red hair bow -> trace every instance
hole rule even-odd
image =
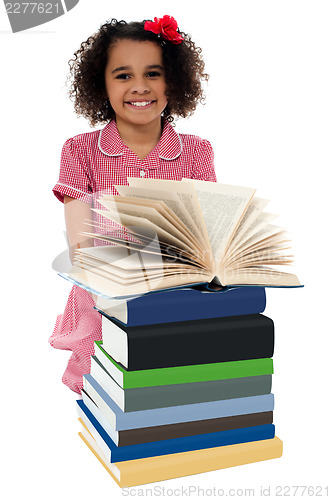
[[[183,37],[181,35],[177,30],[178,26],[177,22],[173,16],[165,15],[161,18],[154,17],[154,21],[146,21],[144,27],[145,30],[150,31],[161,36],[162,38],[171,42],[175,44],[179,44],[183,41]]]

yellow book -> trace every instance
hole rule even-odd
[[[129,487],[192,475],[255,462],[282,457],[283,443],[277,436],[272,439],[205,449],[133,460],[111,463],[107,459],[92,436],[83,423],[79,418],[82,425],[82,431],[78,434],[120,487]]]

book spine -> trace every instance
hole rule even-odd
[[[146,370],[128,371],[124,369],[104,350],[102,341],[95,341],[95,355],[91,358],[97,357],[102,364],[122,389],[168,385],[172,384],[189,383],[246,377],[273,374],[273,360],[270,358],[256,359],[196,365],[192,365],[176,367],[169,367],[151,370]]]
[[[184,422],[176,424],[171,424],[159,426],[119,431],[118,436],[118,446],[124,446],[149,442],[158,441],[200,434],[253,426],[269,424],[273,424],[273,411],[241,415],[189,422]]]
[[[110,462],[117,462],[137,459],[182,452],[235,444],[262,440],[271,439],[275,436],[275,426],[271,424],[255,426],[199,435],[140,444],[123,447],[117,447],[102,426],[83,403],[78,401],[78,408],[80,416],[90,432],[106,455]]]
[[[275,437],[273,439],[251,442],[233,446],[225,446],[217,448],[210,448],[191,453],[182,453],[171,455],[165,455],[147,463],[144,459],[139,461],[121,462],[118,466],[121,471],[121,481],[120,486],[130,487],[170,479],[237,466],[281,457],[283,450],[283,443],[279,438]]]
[[[211,320],[195,321],[175,323],[171,327],[167,325],[157,325],[153,327],[136,329],[135,327],[125,329],[128,340],[128,363],[126,367],[129,370],[138,370],[221,362],[265,358],[272,358],[274,347],[274,326],[272,320],[264,316],[257,314],[226,318]]]
[[[195,289],[187,290],[176,290],[167,292],[151,294],[127,301],[127,326],[135,326],[159,323],[170,323],[180,321],[203,319],[261,313],[265,310],[266,304],[266,296],[264,287],[239,287],[220,292],[215,292],[205,293]]]
[[[274,424],[268,424],[266,425],[250,427],[199,435],[141,444],[124,447],[118,447],[112,454],[112,462],[130,460],[138,458],[143,458],[190,451],[249,442],[269,439],[273,439],[275,435],[275,428]]]
[[[267,394],[271,393],[272,375],[264,375],[256,377],[246,377],[235,379],[172,385],[142,388],[129,389],[123,390],[124,399],[123,411],[128,412],[168,407],[222,400],[242,398]],[[117,384],[112,381],[112,386]]]
[[[180,423],[189,421],[192,422],[201,420],[270,411],[274,410],[274,395],[271,393],[265,395],[195,404],[185,405],[126,413],[121,411],[115,403],[96,381],[89,375],[84,376],[85,389],[108,419],[115,430],[125,430]]]

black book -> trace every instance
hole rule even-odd
[[[234,361],[272,357],[274,346],[274,325],[271,319],[261,314],[255,314],[178,322],[129,327],[112,320],[103,314],[102,321],[103,349],[114,359],[121,364],[128,370],[141,370],[229,361]]]

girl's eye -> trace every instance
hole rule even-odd
[[[116,78],[117,79],[124,80],[129,78],[129,75],[124,73],[121,73],[117,75]]]
[[[151,71],[146,74],[146,76],[149,78],[157,78],[161,76],[161,73],[158,71]],[[131,76],[130,74],[126,73],[120,73],[114,78],[121,80],[126,80],[130,78]]]
[[[148,77],[152,77],[153,78],[158,77],[160,76],[160,72],[156,71],[152,71],[147,74]]]

